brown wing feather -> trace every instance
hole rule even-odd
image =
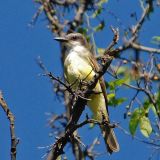
[[[103,77],[102,76],[99,80],[102,91],[104,96],[106,105],[106,109],[109,116],[108,108],[108,104],[107,95],[106,89],[105,82]],[[99,70],[99,65],[97,61],[92,54],[89,58],[89,62],[90,61],[92,66],[94,70],[98,72]]]
[[[99,127],[101,128],[102,132],[106,145],[106,147],[109,153],[112,154],[110,153],[115,152],[119,151],[119,145],[118,143],[115,135],[113,129],[108,126],[104,127],[104,126]],[[108,103],[106,90],[105,83],[103,78],[102,76],[99,80],[102,91],[105,99],[106,107],[107,114],[106,119],[109,121]],[[89,62],[91,62],[91,64],[94,70],[97,71],[99,70],[99,66],[97,61],[96,60],[93,56],[92,54],[89,58]]]

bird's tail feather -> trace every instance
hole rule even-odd
[[[115,133],[114,132],[112,127],[111,129],[108,125],[107,127],[102,126],[101,128],[103,136],[105,141],[106,147],[109,153],[112,154],[112,152],[118,152],[119,150],[119,145],[116,138]]]

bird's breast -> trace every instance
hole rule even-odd
[[[84,80],[84,79],[88,81],[92,79],[95,74],[95,72],[94,72],[92,67],[91,67],[90,63],[84,55],[83,57],[78,53],[73,51],[69,53],[65,60],[64,66],[65,68],[65,76],[70,83],[72,83],[77,80]]]

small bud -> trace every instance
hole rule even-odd
[[[159,80],[159,77],[156,75],[154,75],[153,78],[153,80]]]
[[[157,68],[159,72],[160,70],[160,64],[157,64]]]
[[[127,116],[131,116],[131,112],[129,112],[128,111]]]
[[[129,62],[127,60],[123,60],[123,63],[126,64]]]

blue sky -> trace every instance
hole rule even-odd
[[[52,90],[52,86],[47,78],[37,75],[42,72],[36,63],[36,59],[39,55],[49,70],[53,72],[57,76],[62,76],[62,71],[60,63],[60,51],[58,43],[53,40],[53,36],[46,26],[47,22],[42,14],[34,27],[29,27],[28,25],[37,9],[37,5],[32,1],[25,1],[17,0],[13,1],[7,0],[1,2],[0,9],[0,86],[0,90],[2,90],[5,98],[11,110],[14,114],[16,119],[15,128],[16,126],[16,134],[20,141],[17,148],[17,160],[39,160],[45,153],[46,149],[38,149],[39,146],[46,146],[52,144],[54,138],[48,136],[50,129],[47,125],[47,119],[49,118],[45,113],[51,112],[55,113],[59,113],[63,111],[63,102],[59,102]],[[121,151],[111,156],[100,157],[96,159],[106,159],[106,157],[111,160],[126,160],[147,159],[152,151],[148,146],[136,141],[131,137],[124,134],[120,130],[116,129],[116,133],[121,147]],[[127,27],[135,21],[128,14],[133,11],[140,13],[141,11],[138,1],[126,1],[128,0],[120,1],[113,0],[108,3],[107,8],[115,13],[122,21],[123,25]],[[10,158],[9,152],[10,145],[9,128],[9,124],[3,111],[0,108],[0,159],[7,160]],[[155,47],[154,45],[150,44],[151,39],[153,35],[160,35],[160,31],[157,29],[160,23],[157,19],[160,15],[159,9],[151,17],[152,20],[147,22],[145,25],[140,38],[144,44]],[[119,25],[114,18],[106,13],[106,28],[103,33],[96,33],[95,36],[96,42],[98,47],[105,47],[107,43],[109,43],[112,38],[112,34],[109,28],[111,24],[115,27]],[[111,120],[120,122],[122,126],[128,129],[128,121],[123,119],[123,114],[125,110],[125,106],[121,106],[111,110]],[[100,134],[98,129],[88,130],[86,126],[85,129],[80,129],[80,133],[84,136],[83,138],[86,142],[90,143],[94,136],[98,136]],[[96,148],[100,151],[104,151],[104,144]],[[87,113],[88,109],[84,112]],[[138,133],[140,137],[142,136]]]

